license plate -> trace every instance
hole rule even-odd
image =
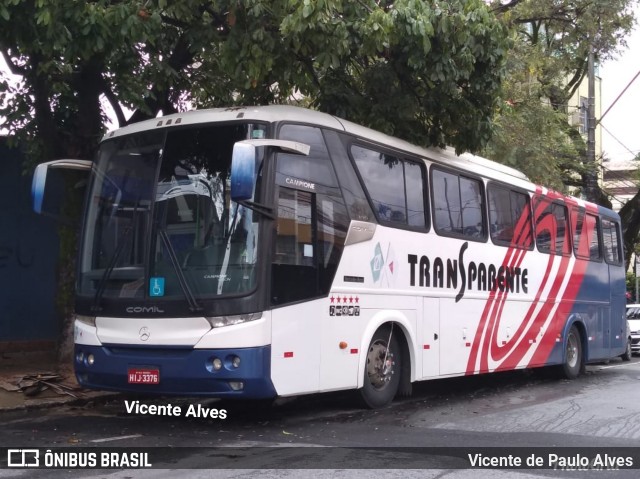
[[[128,368],[128,384],[159,384],[159,369]]]

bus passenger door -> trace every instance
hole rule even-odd
[[[302,125],[284,124],[279,131],[279,139],[304,143],[310,146],[309,154],[304,156],[281,152],[277,154],[275,175],[277,211],[275,245],[273,251],[271,283],[271,302],[273,306],[273,319],[272,374],[278,394],[295,394],[336,387],[343,383],[344,367],[332,370],[331,384],[324,384],[321,379],[326,357],[323,351],[329,311],[329,294],[343,249],[349,220],[337,179],[320,129]],[[354,379],[357,372],[357,360],[353,359],[355,367]]]
[[[315,195],[309,192],[279,186],[278,191],[275,250],[271,268],[271,302],[274,307],[272,314],[272,379],[278,395],[305,393],[319,391],[320,344],[318,340],[320,336],[319,301],[308,301],[317,295],[317,270],[314,258],[314,213]]]
[[[327,336],[336,335],[355,344],[355,321],[359,320],[355,313],[355,297],[333,297],[334,305],[341,304],[351,316],[351,321],[341,321],[337,315],[330,317],[330,299],[326,297],[331,287],[344,244],[347,224],[347,215],[343,204],[335,197],[329,194],[285,187],[280,181],[278,188],[278,206],[276,224],[276,242],[272,265],[271,298],[273,309],[272,375],[278,394],[292,394],[354,386],[357,379],[358,355],[349,355],[346,361],[352,365],[353,373],[348,372],[344,357],[336,358],[341,365],[333,368],[332,363],[334,352],[344,356],[344,351],[338,348],[338,343]],[[330,352],[325,349],[328,343],[334,347]]]
[[[422,350],[422,378],[428,378],[437,377],[440,373],[440,300],[437,298],[423,298],[422,329],[422,340],[420,347]]]

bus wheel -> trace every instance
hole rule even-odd
[[[581,338],[577,328],[572,326],[568,334],[565,344],[564,361],[561,367],[562,376],[567,379],[574,379],[578,377],[582,370],[583,366],[582,347]]]
[[[374,335],[368,348],[364,376],[364,386],[360,391],[361,397],[366,406],[372,409],[385,406],[391,403],[397,392],[401,377],[401,357],[399,344],[392,328],[385,327],[379,329]]]
[[[627,338],[626,350],[625,351],[621,356],[622,360],[625,361],[630,361],[632,357],[632,353],[631,344],[632,341],[631,338]]]

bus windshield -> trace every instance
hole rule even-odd
[[[106,141],[102,144],[94,169],[94,177],[90,191],[85,230],[82,246],[78,293],[87,296],[94,296],[96,304],[103,298],[182,298],[197,306],[197,300],[228,294],[241,294],[251,291],[255,285],[258,238],[258,217],[251,210],[231,201],[229,195],[231,158],[234,142],[264,136],[260,125],[232,125],[199,127],[139,133]]]

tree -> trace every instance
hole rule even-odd
[[[16,86],[0,75],[0,117],[6,118],[3,125],[25,147],[34,163],[61,157],[91,158],[104,131],[108,104],[119,125],[195,107],[264,103],[284,103],[302,95],[314,107],[424,145],[453,145],[459,151],[480,149],[491,136],[491,118],[496,107],[507,47],[505,26],[496,20],[482,0],[421,1],[417,0],[183,0],[176,2],[161,0],[92,0],[88,1],[0,0],[0,51],[12,72],[22,78]],[[65,262],[64,278],[71,277],[72,263]],[[127,120],[125,109],[134,111]]]
[[[622,207],[619,212],[624,227],[623,236],[623,241],[626,267],[629,268],[633,256],[639,257],[640,253],[640,242],[638,238],[640,234],[640,191],[638,191],[633,198],[629,199]],[[640,154],[634,158],[635,163],[640,162]]]
[[[1,111],[11,131],[39,144],[39,157],[90,156],[102,132],[105,114],[99,98],[107,98],[120,125],[183,109],[188,104],[195,106],[287,102],[295,92],[310,98],[313,106],[422,144],[453,145],[459,150],[477,150],[490,138],[490,121],[503,71],[505,30],[480,0],[422,1],[262,0],[228,1],[185,0],[178,2],[148,0],[143,7],[136,1],[57,2],[6,0],[0,1],[0,48],[10,67],[24,79],[17,89],[3,83],[5,107]],[[127,121],[121,106],[135,110]]]
[[[584,148],[584,142],[577,144],[571,140],[570,131],[573,127],[568,123],[566,110],[562,108],[552,108],[544,93],[544,87],[536,78],[535,72],[546,60],[546,54],[537,46],[529,44],[514,34],[512,45],[507,63],[507,74],[503,84],[503,102],[498,109],[494,122],[495,133],[483,153],[487,157],[521,170],[535,182],[564,192],[569,184],[576,184],[576,175],[582,168],[581,152]]]
[[[499,108],[496,120],[496,135],[485,151],[488,156],[521,169],[534,180],[562,190],[568,186],[584,190],[586,184],[594,184],[597,177],[597,165],[588,161],[585,142],[578,130],[567,123],[568,102],[586,76],[589,52],[592,48],[597,62],[609,59],[625,46],[625,37],[633,27],[634,19],[630,8],[637,0],[513,0],[507,3],[500,1],[492,2],[493,11],[506,23],[514,34],[512,53],[509,57],[504,94],[506,101]],[[623,239],[627,266],[637,243],[640,230],[640,192],[620,209],[623,227]],[[610,208],[611,204],[605,192],[597,186],[595,193],[589,199]]]
[[[607,60],[625,45],[624,38],[633,27],[633,16],[629,9],[634,0],[511,0],[510,2],[492,1],[492,9],[508,26],[513,33],[513,46],[508,64],[504,93],[505,101],[497,115],[497,134],[487,150],[487,154],[498,160],[515,166],[526,172],[536,181],[550,184],[559,189],[569,186],[581,188],[597,173],[597,166],[588,162],[585,143],[579,131],[568,123],[568,102],[586,77],[589,52],[593,50],[598,61]],[[604,193],[600,192],[593,200],[610,205]]]

